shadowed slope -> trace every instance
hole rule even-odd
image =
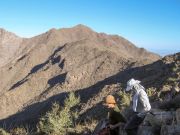
[[[1,106],[0,119],[4,119],[23,110],[25,108],[39,102],[43,102],[54,96],[71,91],[76,91],[85,89],[97,84],[119,73],[131,68],[144,65],[148,63],[151,63],[159,59],[160,57],[143,49],[138,48],[127,40],[119,36],[113,35],[109,35],[102,33],[98,33],[83,25],[79,25],[72,28],[56,29],[52,29],[49,31],[40,35],[27,39],[23,39],[19,47],[15,52],[12,59],[8,61],[6,65],[1,68],[0,73],[1,78],[0,82],[1,86],[0,91],[0,100]],[[92,88],[84,91],[91,97]],[[30,118],[30,115],[23,115],[25,120],[26,119]]]

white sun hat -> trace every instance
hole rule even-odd
[[[130,79],[127,83],[126,91],[130,91],[135,84],[139,84],[141,82],[138,80],[136,80],[132,78],[133,79]]]

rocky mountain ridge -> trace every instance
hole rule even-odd
[[[2,58],[6,60],[1,64],[0,73],[1,78],[0,82],[1,86],[0,91],[0,100],[1,106],[0,119],[11,119],[12,116],[14,121],[28,120],[37,116],[54,101],[62,101],[67,93],[71,91],[75,91],[81,95],[81,101],[85,103],[95,95],[103,88],[104,84],[109,84],[116,80],[116,82],[124,79],[120,76],[119,78],[108,79],[126,70],[148,64],[160,59],[160,56],[137,47],[127,40],[117,35],[109,35],[102,33],[98,33],[83,25],[78,25],[72,28],[56,29],[52,29],[49,31],[40,35],[30,38],[20,38],[11,33],[5,34],[8,32],[1,32],[1,38],[0,47],[8,46],[9,43],[14,43],[15,49],[12,49],[12,53],[8,54],[8,48],[0,52],[4,54]],[[7,39],[3,39],[4,35],[8,35]]]

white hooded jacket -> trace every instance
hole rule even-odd
[[[135,94],[133,96],[133,111],[135,112],[142,113],[150,111],[151,107],[148,96],[147,95],[145,91],[143,86],[139,84],[140,82],[140,81],[132,79],[130,80],[129,80],[127,84],[127,88],[126,91],[130,90],[130,88],[134,90],[135,92]]]

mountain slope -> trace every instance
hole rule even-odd
[[[22,39],[17,46],[17,50],[13,52],[12,59],[9,59],[4,66],[0,68],[0,75],[3,79],[0,80],[1,87],[0,90],[0,100],[1,106],[0,119],[7,118],[12,115],[25,110],[30,106],[30,110],[24,114],[17,117],[19,120],[23,120],[35,117],[53,101],[57,100],[62,101],[67,92],[72,91],[76,91],[80,93],[82,100],[86,101],[89,99],[101,89],[101,82],[105,80],[106,83],[110,83],[112,80],[106,82],[106,78],[109,78],[127,69],[148,64],[161,58],[157,55],[149,52],[144,49],[137,48],[137,47],[127,40],[119,36],[113,35],[109,35],[102,33],[97,33],[85,26],[81,25],[78,25],[72,28],[60,29],[53,29],[41,35],[27,39]],[[38,104],[38,108],[31,107]]]
[[[104,80],[99,82],[92,86],[88,88],[83,90],[84,94],[89,91],[92,90],[96,91],[92,97],[87,100],[81,109],[82,119],[86,119],[87,117],[90,119],[98,119],[98,120],[104,117],[105,117],[102,110],[104,110],[103,105],[102,107],[102,102],[104,99],[108,94],[112,94],[117,95],[118,92],[125,89],[127,81],[132,78],[134,78],[140,80],[142,85],[145,87],[149,97],[150,97],[151,105],[155,108],[159,108],[167,110],[174,110],[180,107],[180,53],[175,54],[167,56],[151,64],[150,64],[143,66],[127,69],[107,78]],[[83,92],[80,92],[82,96]]]

